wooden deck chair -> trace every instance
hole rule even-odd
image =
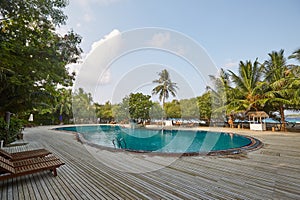
[[[58,158],[57,157],[53,155],[50,155],[46,157],[39,157],[27,159],[14,161],[10,161],[6,159],[4,162],[4,160],[2,161],[9,165],[13,167],[20,167],[28,165],[41,163],[46,162],[58,160],[60,159]]]
[[[13,162],[1,156],[0,157],[0,180],[3,180],[19,176],[31,174],[43,171],[48,170],[52,171],[54,176],[57,176],[57,168],[64,164],[63,162],[58,159],[59,158],[54,159],[54,156],[47,157],[43,158],[38,158],[28,159],[26,162],[30,163],[26,165],[16,163],[20,161]],[[52,157],[52,160],[48,158]],[[42,159],[44,159],[43,163]]]
[[[1,156],[12,161],[19,160],[27,159],[32,158],[39,157],[43,157],[48,155],[52,153],[45,149],[40,149],[25,151],[13,153],[10,153],[2,149],[0,149],[0,156]]]

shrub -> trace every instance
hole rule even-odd
[[[23,127],[23,123],[22,120],[14,118],[11,118],[9,126],[9,130],[8,128],[8,124],[7,124],[4,119],[0,118],[0,140],[4,140],[4,145],[10,144],[16,140],[18,134],[21,133],[22,127]]]

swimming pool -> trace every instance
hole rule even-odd
[[[225,154],[239,153],[244,150],[250,150],[261,147],[262,144],[258,139],[231,133],[205,131],[183,130],[164,130],[152,129],[138,128],[132,129],[118,126],[100,125],[98,126],[77,126],[56,128],[56,130],[62,130],[75,132],[79,133],[81,140],[85,143],[101,147],[138,152],[164,153],[173,154],[184,154],[188,155],[203,154]]]

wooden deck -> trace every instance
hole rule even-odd
[[[87,147],[76,141],[75,136],[69,133],[51,131],[48,127],[26,128],[24,139],[30,143],[26,146],[10,148],[9,151],[19,151],[24,148],[31,149],[42,147],[51,151],[67,164],[58,169],[58,176],[54,177],[50,172],[43,172],[33,175],[29,175],[0,182],[0,199],[252,199],[300,199],[300,133],[261,132],[243,131],[239,132],[258,138],[266,145],[259,150],[250,152],[246,155],[219,157],[212,156],[208,157],[203,156],[174,158],[119,152],[114,153]],[[236,128],[230,131],[237,131]]]

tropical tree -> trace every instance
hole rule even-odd
[[[263,102],[261,86],[260,85],[262,74],[263,67],[256,59],[253,63],[250,61],[243,62],[241,61],[239,65],[238,73],[237,74],[230,70],[229,69],[229,74],[231,79],[235,86],[231,94],[231,98],[227,105],[227,112],[246,112],[250,110],[257,110],[262,109]]]
[[[150,100],[151,96],[149,95],[145,95],[141,93],[135,93],[137,94],[131,93],[129,96],[129,112],[131,119],[140,120],[143,122],[145,120],[150,119],[150,117],[149,112],[152,106],[152,102]]]
[[[72,96],[73,96],[72,106],[74,118],[76,123],[87,122],[91,122],[89,121],[94,120],[95,114],[95,107],[93,103],[93,99],[91,94],[90,93],[86,93],[82,88],[80,88],[74,92]]]
[[[154,102],[153,101],[152,106],[149,112],[150,118],[151,119],[161,119],[164,115],[164,111],[160,105],[159,102]]]
[[[296,65],[292,65],[291,68],[291,72],[290,70],[291,76],[290,74],[291,78],[290,87],[291,88],[293,89],[292,94],[293,94],[293,98],[291,99],[292,107],[291,109],[298,111],[300,110],[300,76],[300,66]]]
[[[212,93],[211,91],[208,91],[201,95],[202,96],[197,97],[197,102],[200,114],[199,112],[199,114],[201,119],[206,119],[204,120],[210,121],[213,110],[212,112],[211,92]]]
[[[130,120],[129,107],[129,97],[127,96],[123,98],[121,103],[113,105],[112,107],[112,111],[114,119],[118,122],[124,123],[129,121]]]
[[[174,97],[176,96],[176,94],[178,87],[176,83],[171,81],[171,79],[169,73],[166,69],[165,69],[158,73],[159,77],[159,79],[153,81],[153,83],[159,84],[152,90],[152,94],[155,95],[159,94],[159,99],[162,103],[162,104],[164,108],[165,100],[169,98],[170,94]]]
[[[53,96],[58,84],[65,86],[71,86],[74,78],[74,74],[70,74],[65,67],[67,64],[76,62],[82,52],[79,45],[81,41],[81,37],[72,31],[70,31],[64,35],[60,35],[55,29],[61,25],[65,24],[67,17],[62,10],[67,4],[67,0],[49,0],[45,1],[39,0],[15,0],[13,1],[0,1],[0,81],[1,86],[0,93],[0,113],[8,110],[14,112],[18,112],[32,110],[36,107],[33,104],[33,97],[37,94],[47,93]]]
[[[292,66],[291,72],[293,73],[294,79],[294,80],[292,84],[293,88],[299,88],[297,89],[296,89],[294,94],[295,98],[294,99],[294,103],[295,107],[294,107],[296,110],[300,110],[300,100],[299,102],[300,96],[300,66],[298,65],[292,65],[291,68]],[[294,53],[287,58],[292,59],[294,59],[293,58],[298,60],[299,63],[300,61],[300,48],[294,52],[292,52]]]
[[[102,121],[105,120],[103,121],[107,121],[109,122],[113,120],[113,116],[112,105],[109,100],[108,102],[107,100],[104,105],[102,105],[95,103],[96,112],[96,116]]]
[[[201,97],[198,100],[200,111],[201,116],[203,117],[203,114],[206,119],[210,119],[212,118],[215,120],[219,120],[224,117],[225,113],[226,115],[226,110],[229,114],[231,111],[228,107],[229,102],[232,102],[232,97],[233,99],[234,93],[233,89],[230,85],[230,77],[228,73],[223,69],[221,67],[221,69],[218,76],[215,76],[211,75],[210,77],[212,84],[213,85],[207,86],[207,93],[206,93]],[[209,106],[209,108],[207,107],[205,106]]]
[[[294,53],[287,58],[291,59],[293,58],[296,59],[300,62],[300,47],[299,49],[293,52]]]
[[[284,50],[280,50],[279,52],[274,51],[268,54],[269,55],[269,59],[265,61],[264,65],[265,81],[264,86],[266,91],[265,93],[265,97],[268,101],[266,103],[270,104],[275,111],[278,111],[281,117],[282,129],[284,131],[286,130],[285,117],[284,112],[286,109],[293,108],[296,101],[299,101],[299,96],[297,96],[299,90],[297,86],[299,86],[299,77],[296,77],[295,71],[292,66],[286,64],[286,59],[284,56]]]
[[[61,88],[63,89],[59,89],[57,99],[55,110],[57,111],[59,115],[59,119],[60,123],[63,123],[63,116],[67,118],[67,120],[68,122],[71,117],[72,119],[72,91],[69,89]]]
[[[194,118],[195,119],[199,119],[199,111],[198,102],[197,98],[192,98],[188,99],[184,99],[180,100],[181,115],[182,115],[181,117],[186,119],[190,119]]]
[[[173,102],[167,102],[164,104],[164,108],[165,112],[167,118],[181,118],[182,116],[181,108],[180,103],[178,100],[174,99],[174,100],[171,101]]]

